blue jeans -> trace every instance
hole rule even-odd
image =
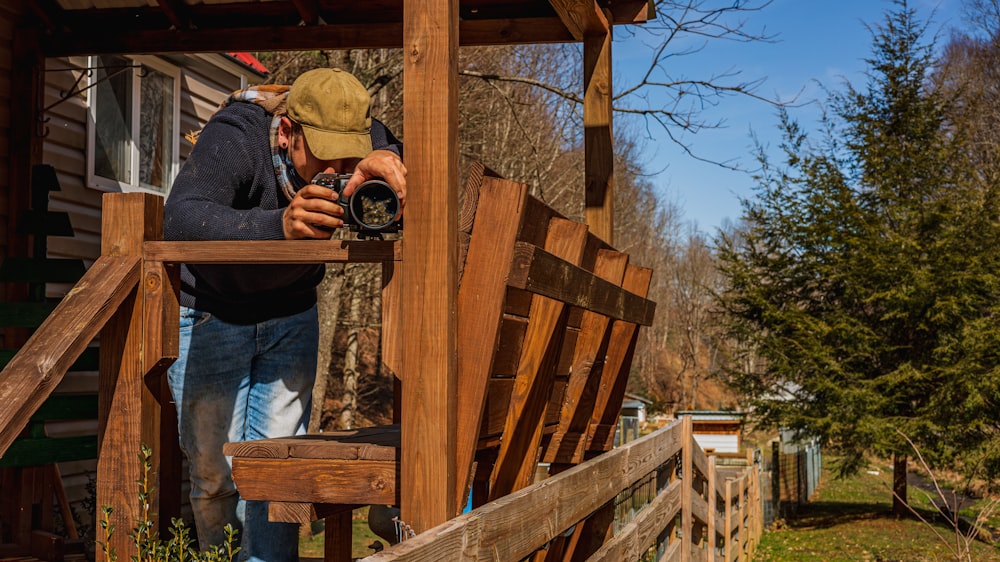
[[[250,325],[229,324],[207,313],[181,306],[179,357],[169,369],[168,379],[178,412],[180,445],[188,459],[190,474],[190,499],[201,549],[225,543],[224,526],[230,524],[239,531],[240,560],[275,562],[298,560],[298,525],[293,523],[272,523],[267,520],[267,502],[241,500],[232,479],[230,458],[223,455],[222,446],[228,442],[288,436],[305,433],[311,408],[311,393],[317,365],[318,331],[317,311],[315,306],[303,313]]]

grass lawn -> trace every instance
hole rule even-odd
[[[887,485],[891,480],[891,473],[880,469],[874,474],[864,471],[857,475],[837,480],[828,469],[830,458],[826,456],[822,480],[812,502],[800,508],[796,518],[788,520],[776,530],[765,531],[754,561],[824,561],[891,561],[910,562],[951,560],[1000,561],[1000,548],[975,540],[970,543],[970,555],[959,559],[955,549],[965,544],[956,532],[932,507],[929,499],[936,496],[910,485],[908,494],[911,506],[915,507],[924,519],[933,523],[933,528],[915,518],[897,519],[891,514],[891,493]],[[985,505],[985,501],[979,501],[979,508]]]

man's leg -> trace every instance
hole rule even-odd
[[[191,485],[190,497],[200,547],[203,551],[212,545],[222,545],[225,541],[224,526],[230,524],[238,531],[237,545],[243,534],[241,506],[231,474],[231,461],[221,452],[224,443],[243,439],[251,365],[255,343],[255,327],[226,324],[209,314],[181,307],[179,356],[168,372],[168,378],[178,413],[180,445],[188,459]]]
[[[318,324],[316,307],[304,313],[258,324],[258,346],[247,404],[246,440],[291,436],[306,433],[311,408],[312,390],[317,368]],[[267,516],[267,502],[247,501],[246,506],[246,540],[243,544],[249,561],[281,562],[298,560],[298,541],[299,525],[291,523],[271,523]]]

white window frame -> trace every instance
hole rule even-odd
[[[132,76],[131,141],[131,179],[127,183],[95,174],[95,146],[97,98],[97,88],[94,88],[97,73],[91,72],[89,76],[87,133],[86,180],[88,187],[108,192],[146,192],[166,197],[179,169],[180,131],[180,97],[181,71],[179,67],[153,56],[133,56],[119,55],[135,65],[145,65],[173,79],[172,132],[170,136],[172,157],[167,172],[167,183],[162,190],[141,186],[139,180],[140,169],[139,158],[139,148],[135,140],[140,138],[141,106],[141,73],[138,67],[127,70]],[[88,66],[93,69],[100,64],[100,58],[88,56]]]

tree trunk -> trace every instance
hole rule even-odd
[[[342,407],[339,426],[342,429],[352,429],[356,422],[359,352],[359,336],[361,321],[361,309],[364,292],[360,290],[361,284],[354,282],[358,279],[359,272],[357,267],[352,267],[350,273],[352,277],[350,302],[347,321],[348,331],[344,360],[344,386],[342,396]]]
[[[316,433],[322,429],[322,417],[330,374],[330,367],[334,335],[340,308],[340,294],[342,290],[344,278],[344,264],[327,264],[326,273],[323,280],[317,289],[318,296],[319,337],[317,370],[313,388],[311,411],[308,428],[309,433]]]
[[[907,455],[899,453],[894,453],[893,462],[893,493],[892,512],[895,517],[900,518],[909,516],[910,512],[907,500]]]

